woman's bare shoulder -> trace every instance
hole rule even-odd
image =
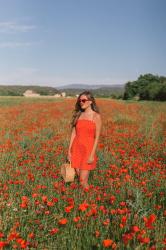
[[[101,117],[100,113],[95,112],[94,117],[95,121],[98,122],[96,121],[101,121]]]

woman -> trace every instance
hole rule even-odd
[[[79,178],[81,185],[85,188],[89,187],[88,183],[88,179],[90,170],[96,169],[97,158],[96,154],[96,150],[101,130],[102,123],[100,114],[94,98],[91,92],[87,91],[83,91],[78,97],[75,106],[75,108],[71,124],[72,130],[71,136],[68,153],[68,159],[71,163],[71,167],[75,168],[77,174]]]

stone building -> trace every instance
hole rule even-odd
[[[41,95],[37,93],[36,93],[32,90],[27,90],[22,94],[26,97],[37,97]]]

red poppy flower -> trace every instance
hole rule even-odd
[[[105,239],[104,241],[103,239],[103,246],[107,248],[108,247],[109,247],[113,244],[113,240],[109,239]]]
[[[66,225],[68,221],[66,218],[63,218],[61,219],[57,222],[61,225]]]

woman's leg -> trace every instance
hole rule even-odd
[[[89,172],[91,171],[87,170],[80,170],[79,174],[80,172],[80,182],[82,186],[86,188],[87,187],[88,188],[89,187],[88,182]]]
[[[79,168],[75,168],[78,178],[80,174],[80,169]]]

